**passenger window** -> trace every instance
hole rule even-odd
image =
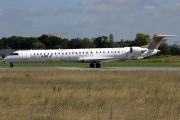
[[[12,53],[9,55],[18,55],[18,53]]]

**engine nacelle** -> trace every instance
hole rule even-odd
[[[130,50],[131,53],[134,54],[138,54],[139,55],[146,51],[147,50],[145,50],[140,47],[131,47]]]

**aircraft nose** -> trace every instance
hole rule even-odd
[[[8,63],[9,61],[9,59],[5,57],[6,58],[4,58],[1,60],[5,63]]]
[[[5,58],[2,58],[2,61],[5,62],[6,61]]]

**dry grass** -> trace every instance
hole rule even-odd
[[[179,71],[45,71],[41,72],[25,71],[0,71],[0,119],[31,119],[29,118],[38,119],[90,119],[109,119],[111,111],[114,119],[175,119],[179,117],[180,109],[180,76]],[[112,110],[108,107],[112,105]]]
[[[69,104],[77,106],[82,105],[113,105],[131,104],[148,103],[180,103],[180,76],[179,71],[115,71],[54,71],[40,72],[24,71],[17,72],[9,71],[1,71],[0,76],[0,104],[3,105],[65,105],[69,105]]]

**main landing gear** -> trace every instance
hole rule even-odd
[[[101,66],[101,64],[100,63],[96,63],[96,68],[100,68]],[[94,63],[90,63],[90,67],[93,68],[95,67],[95,64]]]
[[[10,67],[13,68],[14,64],[13,66],[13,63],[10,63]]]

